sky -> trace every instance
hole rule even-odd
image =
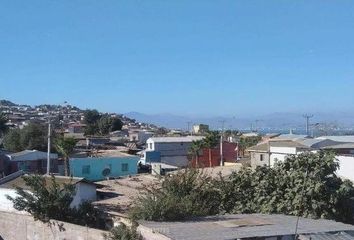
[[[18,103],[34,105],[43,103],[60,104],[65,101],[82,108],[95,108],[99,110],[123,113],[133,111],[145,113],[166,113],[192,115],[233,115],[262,114],[276,112],[310,112],[353,111],[354,104],[354,1],[348,0],[331,1],[315,0],[278,1],[248,0],[149,0],[30,0],[1,0],[0,5],[0,99],[7,99]]]

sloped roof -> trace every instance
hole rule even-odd
[[[269,144],[268,142],[266,143],[262,143],[251,147],[246,149],[247,151],[256,152],[265,152],[269,151]]]
[[[354,240],[354,237],[344,232],[339,232],[337,233],[318,233],[305,235],[301,235],[299,239],[304,240]]]
[[[309,139],[299,140],[298,142],[302,144],[315,149],[320,149],[329,146],[334,146],[340,144],[340,142],[338,142],[328,139],[321,139],[315,138],[317,139]]]
[[[272,139],[277,140],[291,140],[295,141],[298,140],[311,138],[311,137],[307,135],[291,134],[282,134],[279,136]]]
[[[36,150],[25,150],[20,152],[9,154],[7,155],[9,156],[11,161],[15,161],[32,160],[37,160],[46,159],[47,157],[47,152],[44,152]],[[51,152],[50,156],[51,159],[55,159],[58,158],[58,154],[52,153]]]
[[[349,135],[345,136],[322,136],[317,139],[328,139],[338,142],[350,142],[354,143],[354,135]]]
[[[270,146],[273,147],[291,147],[305,149],[309,149],[311,148],[307,146],[296,141],[292,141],[290,140],[288,141],[270,141]]]

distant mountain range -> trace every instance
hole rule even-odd
[[[297,129],[305,129],[305,120],[302,113],[288,113],[282,112],[263,115],[256,117],[192,117],[169,114],[147,114],[136,112],[130,112],[125,114],[127,116],[141,122],[150,123],[169,128],[182,129],[187,129],[189,124],[203,123],[209,125],[211,129],[220,129],[222,125],[222,121],[225,121],[225,128],[231,129],[250,130],[251,128],[280,130]],[[339,112],[335,113],[313,113],[314,117],[310,119],[310,123],[319,127],[349,129],[354,128],[354,113],[348,113]]]

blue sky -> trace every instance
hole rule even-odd
[[[249,0],[239,1],[177,0],[107,0],[103,1],[93,0],[30,1],[4,0],[0,5],[0,97],[20,103],[34,104],[47,103],[57,104],[65,101],[83,108],[96,108],[102,111],[187,114],[192,115],[235,115],[260,114],[276,112],[351,111],[354,107],[354,2],[349,0],[336,1],[310,0],[298,1]]]

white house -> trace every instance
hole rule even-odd
[[[72,202],[70,207],[76,207],[85,201],[97,201],[96,189],[96,185],[88,181],[83,178],[70,177],[60,176],[55,176],[56,181],[61,187],[65,184],[75,184],[75,194]],[[7,194],[12,196],[16,196],[15,189],[16,187],[20,187],[26,190],[30,190],[28,186],[27,186],[22,178],[24,171],[19,171],[10,175],[9,175],[4,178],[0,179],[0,198],[4,205],[4,210],[13,211],[13,209],[8,203],[3,195]],[[46,181],[50,184],[50,176],[45,176]]]
[[[259,144],[248,149],[246,149],[250,152],[251,158],[251,167],[254,168],[258,166],[273,166],[278,161],[283,161],[290,155],[296,155],[310,151],[315,152],[319,150],[333,150],[336,154],[336,158],[339,162],[339,169],[337,174],[342,177],[354,181],[354,142],[340,142],[334,140],[348,140],[351,138],[344,136],[337,136],[333,138],[320,137],[320,138],[288,138],[293,140],[289,140],[273,139],[267,142]]]
[[[179,167],[184,167],[188,165],[188,154],[193,141],[201,140],[205,137],[199,136],[188,136],[184,137],[155,137],[149,138],[146,142],[146,149],[143,153],[143,156],[140,161],[144,164],[149,164],[159,162]]]

